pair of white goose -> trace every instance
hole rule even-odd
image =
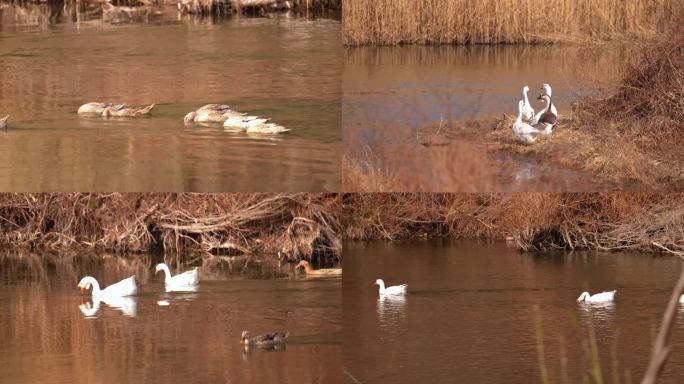
[[[542,92],[537,99],[545,102],[544,108],[536,114],[529,101],[528,94],[530,88],[526,85],[523,89],[523,99],[518,102],[518,115],[512,127],[513,133],[520,142],[527,144],[531,144],[535,142],[539,135],[551,135],[554,127],[557,121],[558,112],[551,98],[552,90],[550,84],[543,84],[541,88]]]
[[[99,283],[94,277],[86,276],[79,281],[78,286],[83,294],[84,292],[92,287],[92,294],[93,298],[105,298],[103,299],[131,296],[137,295],[138,289],[135,279],[135,276],[131,276],[116,283],[110,285],[101,290]],[[155,269],[155,273],[163,271],[165,275],[165,288],[167,292],[195,291],[199,282],[198,268],[172,276],[168,266],[164,263],[159,263]]]
[[[215,104],[207,104],[194,111],[188,113],[184,118],[185,124],[198,123],[222,123],[224,128],[231,131],[262,134],[278,134],[287,132],[290,130],[269,121],[271,119],[252,116],[232,110],[229,105]]]

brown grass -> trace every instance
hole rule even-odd
[[[677,251],[684,250],[684,194],[608,193],[574,194],[528,193],[484,194],[371,194],[349,194],[344,197],[344,225],[345,237],[351,239],[393,239],[439,236],[465,238],[507,239],[523,250],[570,249],[662,251],[661,246]]]
[[[171,253],[200,252],[211,255],[265,253],[274,254],[281,250],[289,260],[317,257],[324,259],[341,257],[340,227],[341,199],[337,194],[182,194],[169,193],[147,194],[80,194],[7,194],[0,194],[0,244],[59,250],[79,247],[115,252],[143,252],[158,250]]]
[[[490,133],[487,139],[490,149],[537,155],[545,160],[588,171],[610,181],[634,189],[681,191],[684,184],[684,153],[681,149],[684,144],[684,28],[680,26],[672,30],[667,36],[646,41],[640,49],[629,56],[622,80],[604,97],[585,97],[574,103],[570,117],[560,121],[552,138],[540,141],[531,146],[524,146],[513,142],[510,130],[513,119],[509,117],[499,121],[495,130]]]
[[[678,0],[485,0],[478,1],[462,0],[428,0],[422,1],[400,0],[355,0],[343,2],[343,40],[346,45],[392,45],[405,43],[438,44],[547,43],[551,42],[607,40],[631,38],[665,31],[668,25],[684,11],[684,4]]]

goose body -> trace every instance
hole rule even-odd
[[[541,89],[543,92],[543,94],[547,95],[550,97],[552,97],[552,89],[550,85],[546,83],[544,83],[541,88]],[[551,111],[556,117],[558,116],[558,112],[555,105],[552,104],[551,107]]]
[[[189,290],[193,291],[199,283],[199,276],[197,268],[172,276],[168,266],[164,263],[159,263],[155,269],[155,273],[163,270],[165,277],[165,286],[167,292],[174,291],[184,291]]]
[[[537,99],[545,102],[545,108],[535,117],[534,122],[535,128],[540,129],[542,134],[547,135],[552,134],[554,127],[557,121],[557,117],[552,111],[553,103],[551,97],[542,93]]]
[[[264,118],[260,118],[256,116],[247,116],[239,115],[237,116],[230,116],[224,121],[223,125],[227,130],[242,131],[249,133],[274,134],[284,133],[290,131],[288,129],[268,121],[271,119]]]
[[[110,285],[104,289],[100,289],[99,284],[96,279],[90,276],[86,276],[79,281],[78,286],[83,293],[92,286],[92,294],[93,298],[106,298],[115,297],[132,296],[137,293],[137,286],[135,280],[135,275]]]
[[[289,332],[271,332],[261,335],[253,337],[250,337],[250,331],[243,331],[241,337],[241,343],[248,346],[251,345],[264,346],[268,347],[285,343],[288,336],[289,336]]]
[[[115,104],[107,103],[91,102],[80,106],[77,112],[78,116],[100,116],[107,117],[111,116],[122,117],[135,117],[148,115],[154,106],[154,104],[142,107],[126,107],[125,104]]]
[[[407,284],[403,284],[394,286],[385,287],[384,281],[381,279],[377,279],[375,284],[379,286],[379,296],[390,295],[405,295],[407,288]]]
[[[125,107],[117,108],[107,107],[103,109],[102,116],[104,117],[108,117],[112,116],[117,117],[134,117],[150,115],[149,114],[156,104],[152,104],[144,107]]]
[[[185,115],[184,120],[185,124],[198,123],[223,123],[229,118],[242,116],[244,115],[231,109],[230,106],[222,104],[207,104]]]
[[[342,275],[342,268],[336,268],[320,269],[316,270],[312,269],[308,261],[302,260],[296,265],[295,269],[303,268],[306,274],[306,275],[321,276],[338,276]]]
[[[284,133],[290,130],[273,123],[269,123],[270,119],[252,116],[232,110],[229,105],[219,104],[207,104],[194,111],[188,113],[184,118],[185,124],[200,123],[222,123],[226,130],[251,133],[272,134]]]
[[[516,120],[512,126],[512,130],[517,139],[521,142],[525,144],[531,144],[535,142],[538,136],[541,132],[539,130],[528,124],[523,122],[522,119],[524,105],[524,101],[520,100],[518,106],[518,114]]]
[[[680,296],[679,302],[680,304],[684,304],[684,295]]]
[[[612,291],[606,291],[592,295],[587,292],[582,293],[577,300],[578,302],[593,303],[600,303],[613,302],[616,293],[616,289]]]
[[[534,110],[531,105],[528,98],[529,87],[527,86],[526,85],[523,89],[524,102],[522,110],[522,120],[527,122],[532,121],[535,116]]]
[[[88,103],[84,104],[79,107],[77,113],[80,116],[101,116],[107,107],[114,111],[122,109],[125,107],[125,104],[117,104],[93,102]]]
[[[9,117],[9,115],[3,116],[5,117],[0,118],[0,129],[6,128],[7,126],[7,121]]]

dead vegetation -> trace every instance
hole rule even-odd
[[[81,248],[113,252],[144,252],[159,250],[169,253],[204,253],[210,255],[226,255],[262,253],[273,254],[280,252],[290,260],[318,258],[332,260],[341,258],[340,224],[341,198],[335,194],[176,194],[172,193],[146,194],[0,194],[0,244],[41,249],[60,250],[74,248]]]
[[[621,81],[605,96],[583,98],[574,103],[570,116],[560,121],[553,136],[527,147],[514,142],[510,133],[511,117],[500,120],[487,139],[490,149],[537,155],[545,160],[590,172],[617,184],[625,185],[627,189],[678,191],[684,186],[684,151],[680,150],[684,142],[684,30],[681,26],[672,30],[667,36],[647,41],[632,54],[628,55],[625,71]]]
[[[539,193],[475,194],[452,194],[406,193],[384,194],[371,193],[344,195],[344,228],[346,238],[359,240],[372,239],[396,239],[427,237],[478,238],[508,240],[521,250],[584,249],[611,251],[620,250],[635,250],[647,252],[659,252],[665,248],[675,251],[684,251],[684,194],[608,193],[564,194]]]
[[[479,1],[459,0],[437,0],[421,1],[399,0],[354,0],[343,3],[343,40],[346,45],[393,45],[407,43],[432,44],[473,44],[578,42],[636,38],[666,31],[669,24],[684,10],[680,0],[633,0],[626,2],[619,0],[486,0]],[[554,22],[547,21],[550,14]]]

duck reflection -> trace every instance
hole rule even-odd
[[[137,313],[137,299],[134,297],[100,297],[98,298],[93,298],[92,305],[90,302],[82,301],[79,305],[79,309],[85,318],[97,318],[101,303],[103,303],[112,308],[119,310],[124,316],[131,317],[135,317]]]

